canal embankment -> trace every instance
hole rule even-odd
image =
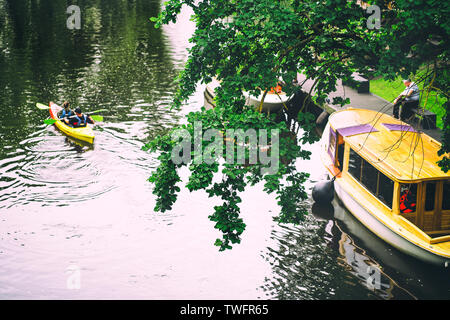
[[[318,106],[324,113],[318,117],[318,121],[320,122],[325,120],[327,115],[329,115],[334,112],[348,108],[360,108],[372,110],[390,115],[393,115],[393,104],[390,102],[374,94],[368,90],[359,90],[343,84],[342,80],[338,80],[335,91],[329,94],[326,102]],[[421,121],[420,125],[417,120],[409,124],[414,126],[438,141],[441,141],[442,137],[442,132],[439,128],[435,128],[431,125],[423,126]],[[298,82],[302,87],[302,91],[309,93],[314,94],[314,90],[311,90],[314,84],[314,80],[308,79],[303,75],[299,74],[298,77]],[[344,106],[333,104],[333,99],[339,97],[344,99],[349,98],[350,103]]]

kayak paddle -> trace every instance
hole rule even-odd
[[[60,119],[47,119],[43,121],[45,122],[44,123],[48,125],[51,125],[57,122]],[[93,118],[91,119],[97,122],[102,122],[103,120],[103,116],[94,115],[90,117]],[[69,118],[71,118],[70,116]]]
[[[97,115],[91,115],[91,118],[95,121],[99,122],[103,122],[103,116]]]
[[[36,103],[36,107],[41,110],[48,110],[49,108],[49,106],[47,105],[45,105],[41,103]],[[91,115],[92,114],[102,112],[107,112],[110,110],[104,109],[101,109],[97,110],[87,113]]]
[[[39,103],[36,103],[36,107],[42,110],[48,110],[49,108],[49,106]]]

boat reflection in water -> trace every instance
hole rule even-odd
[[[428,264],[403,253],[387,244],[362,225],[344,206],[339,199],[335,199],[332,204],[324,205],[313,204],[312,211],[315,218],[328,221],[325,230],[332,238],[331,242],[335,250],[339,251],[342,261],[350,272],[359,278],[362,284],[375,293],[379,297],[386,299],[403,299],[407,298],[418,299],[424,298],[429,299],[448,299],[450,295],[450,273],[448,269],[441,268]],[[403,279],[401,283],[393,279]]]
[[[342,266],[349,272],[359,279],[360,283],[365,286],[377,296],[383,299],[416,299],[416,297],[405,289],[401,287],[389,276],[384,272],[382,266],[367,254],[365,250],[355,244],[354,240],[343,230],[347,227],[351,233],[355,232],[364,237],[371,236],[368,234],[364,235],[364,227],[355,224],[358,223],[350,213],[344,211],[347,210],[337,203],[331,204],[321,204],[315,203],[312,207],[312,212],[315,218],[328,221],[325,228],[326,232],[331,236],[330,245],[338,251],[340,255],[338,259]]]
[[[65,138],[65,142],[74,148],[78,153],[82,153],[87,151],[91,151],[94,150],[94,144],[90,143],[80,140],[76,139],[72,137],[66,136]]]

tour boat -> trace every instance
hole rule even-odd
[[[263,99],[264,92],[263,91],[257,96],[250,95],[247,91],[243,93],[246,99],[246,104],[250,106],[254,106],[256,109],[266,113],[273,113],[278,111],[284,107],[286,108],[291,96],[287,96],[286,93],[281,90],[277,92],[276,90],[272,90],[267,92],[267,93],[261,106],[261,103]],[[220,84],[219,80],[214,79],[209,83],[207,85],[204,93],[205,101],[205,105],[209,107],[214,107],[215,90]]]
[[[350,108],[331,114],[322,136],[320,148],[321,157],[330,177],[335,178],[334,185],[336,194],[352,214],[366,227],[376,235],[394,247],[407,254],[432,264],[446,267],[450,266],[450,172],[444,173],[436,162],[443,158],[438,156],[441,143],[403,122],[385,114],[370,110]]]

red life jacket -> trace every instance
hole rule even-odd
[[[400,211],[403,213],[408,213],[415,212],[415,210],[416,204],[412,202],[408,199],[408,196],[411,194],[409,190],[403,193],[403,194],[400,198]]]

